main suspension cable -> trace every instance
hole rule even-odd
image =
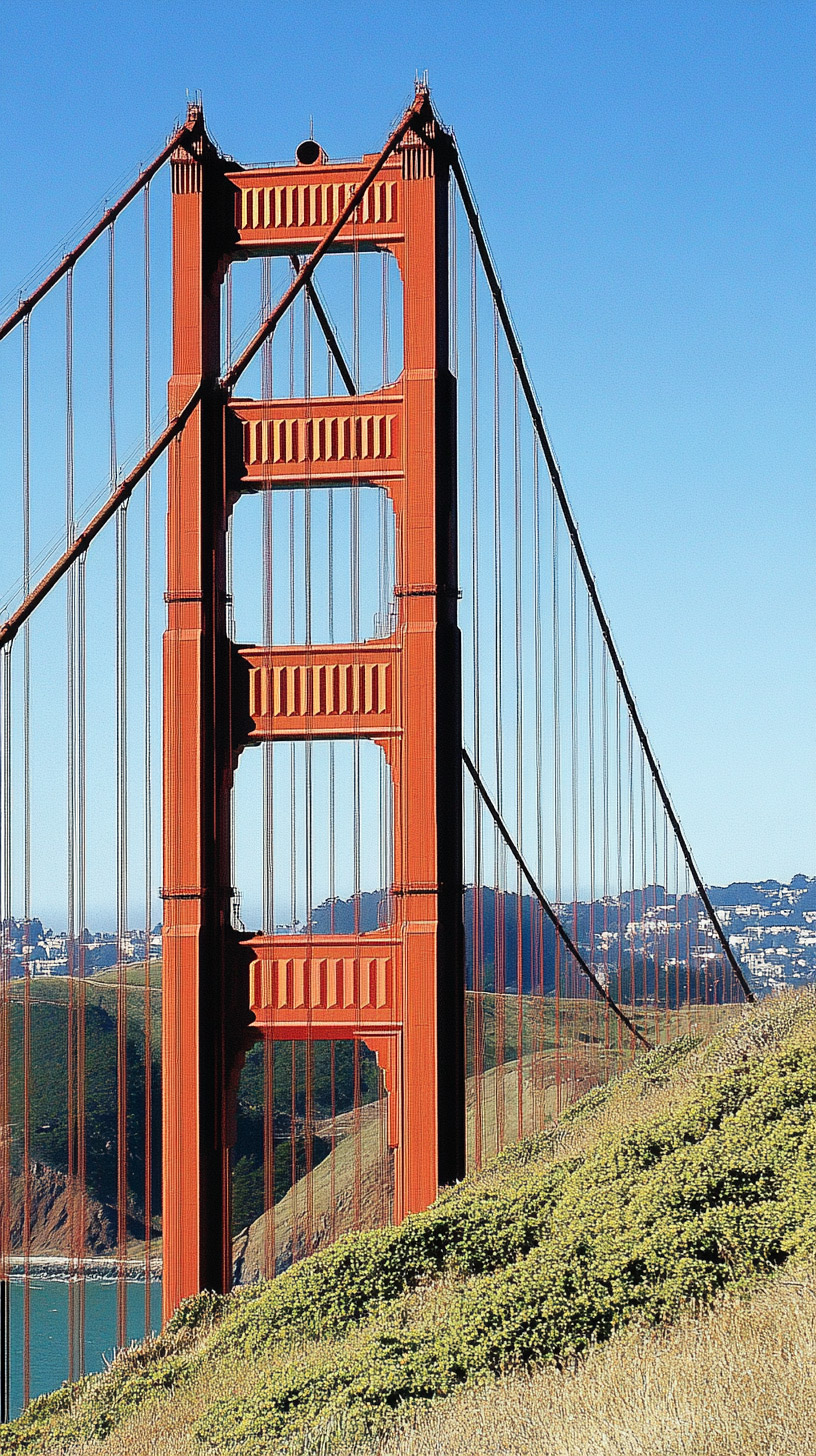
[[[79,259],[127,207],[150,181],[179,146],[189,146],[193,134],[200,126],[199,117],[188,119],[172,136],[166,145],[126,190],[114,205],[106,210],[98,221],[75,247],[68,252],[40,285],[27,297],[23,299],[0,326],[0,341],[13,330],[17,324],[29,317],[33,309],[46,295],[74,266]]]
[[[534,894],[569,952],[599,994],[609,1003],[610,1007],[634,1035],[644,1048],[649,1049],[649,1043],[604,988],[586,961],[580,950],[562,924],[559,916],[550,904],[533,873],[514,841],[499,811],[467,750],[463,748],[462,753],[463,761],[485,804],[503,841],[522,870]]]
[[[449,149],[450,164],[477,247],[488,284],[503,327],[508,347],[528,405],[565,523],[617,677],[638,737],[694,882],[730,965],[747,999],[752,1002],[755,998],[729,942],[699,871],[667,789],[659,763],[652,750],[640,712],[633,694],[590,568],[546,428],[543,416],[484,232],[478,210],[454,138],[443,132],[445,146]]]
[[[320,261],[352,218],[364,196],[386,162],[408,131],[417,124],[422,116],[431,110],[427,91],[419,89],[414,101],[388,139],[385,145],[358,186],[351,195],[335,222],[302,265],[281,298],[262,323],[239,357],[223,377],[223,387],[230,392],[267,337],[272,333],[302,288],[306,286]],[[359,379],[359,371],[355,366],[354,376]]]

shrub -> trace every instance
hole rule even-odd
[[[369,1236],[339,1252],[330,1321],[333,1332],[349,1324],[332,1311],[360,1307],[360,1275],[369,1255],[376,1258],[372,1273],[382,1293],[384,1267],[406,1287],[405,1271],[425,1268],[442,1247],[443,1229],[457,1230],[463,1249],[471,1246],[465,1231],[485,1230],[508,1255],[492,1267],[477,1258],[463,1264],[468,1278],[453,1296],[444,1329],[423,1318],[404,1330],[382,1320],[355,1346],[268,1374],[250,1400],[216,1402],[196,1426],[199,1440],[220,1450],[252,1450],[331,1417],[362,1438],[380,1432],[402,1405],[448,1393],[458,1384],[486,1379],[522,1362],[570,1360],[635,1317],[654,1323],[673,1318],[688,1301],[709,1301],[719,1290],[744,1286],[794,1253],[815,1247],[811,1209],[816,1191],[816,1048],[783,1052],[759,1066],[740,1065],[707,1077],[695,1095],[673,1114],[618,1134],[604,1134],[584,1162],[565,1166],[547,1192],[561,1191],[545,1217],[524,1219],[525,1191],[536,1192],[540,1169],[514,1185],[511,1197],[487,1206],[508,1220],[500,1237],[493,1219],[480,1220],[485,1200],[477,1188],[450,1196],[403,1231],[391,1231],[388,1252],[380,1242],[377,1259]],[[341,1263],[364,1245],[363,1263]],[[226,1321],[219,1337],[228,1338],[232,1325]],[[529,1241],[537,1221],[542,1237]]]

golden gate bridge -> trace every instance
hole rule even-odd
[[[269,1276],[348,1230],[404,1217],[507,1144],[548,1126],[580,1094],[622,1069],[638,1049],[693,1030],[751,992],[720,924],[663,780],[599,597],[456,142],[422,85],[379,153],[340,163],[309,137],[291,164],[243,167],[211,141],[197,102],[162,151],[0,326],[3,390],[3,511],[0,946],[0,1253],[4,1415],[12,1373],[30,1399],[31,1281],[48,1246],[36,1181],[45,1150],[61,1189],[69,1375],[86,1368],[85,1283],[99,1263],[91,1225],[109,1207],[108,1267],[117,1277],[118,1343],[125,1343],[136,1264],[144,1279],[145,1331],[151,1327],[151,1287],[161,1278],[165,1319],[188,1294],[232,1285],[236,1209],[249,1219],[255,1274]],[[64,927],[65,976],[34,974],[31,925],[43,904]],[[111,972],[87,965],[91,914],[109,917],[117,950]],[[15,1374],[9,1352],[10,1287],[20,1288]],[[130,949],[134,922],[141,925],[142,961]],[[148,953],[160,918],[162,961]],[[166,415],[155,393],[169,374]]]

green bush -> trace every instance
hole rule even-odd
[[[379,1306],[446,1269],[467,1276],[508,1264],[540,1242],[568,1172],[567,1164],[535,1170],[522,1180],[492,1187],[473,1182],[442,1194],[430,1210],[407,1218],[400,1226],[351,1235],[254,1291],[246,1291],[222,1321],[212,1353],[240,1353],[248,1357],[263,1355],[281,1338],[338,1336]]]
[[[541,1222],[542,1237],[530,1244],[523,1181],[515,1184],[512,1200],[495,1200],[503,1209],[502,1239],[508,1255],[492,1267],[475,1259],[462,1266],[468,1276],[450,1302],[444,1329],[421,1318],[405,1330],[381,1323],[356,1347],[269,1373],[249,1400],[216,1402],[197,1425],[197,1438],[219,1450],[252,1450],[331,1417],[361,1437],[378,1433],[402,1404],[448,1394],[457,1384],[489,1378],[520,1362],[570,1360],[635,1317],[654,1323],[672,1318],[689,1300],[708,1301],[721,1289],[744,1286],[794,1253],[814,1248],[816,1049],[783,1052],[758,1066],[741,1065],[712,1076],[676,1113],[620,1134],[603,1134],[583,1164],[565,1166],[548,1192],[561,1191]],[[477,1188],[450,1196],[416,1222],[414,1238],[365,1236],[345,1250],[364,1254],[360,1263],[334,1266],[336,1285],[323,1334],[344,1327],[339,1314],[345,1297],[359,1310],[359,1278],[370,1254],[381,1297],[389,1297],[384,1273],[422,1265],[419,1249],[437,1248],[430,1230],[455,1229],[467,1250],[469,1217],[482,1203]],[[262,1324],[255,1324],[249,1345],[260,1349]],[[228,1317],[218,1337],[225,1341],[234,1325]],[[528,1182],[533,1196],[541,1175],[536,1168]],[[305,1292],[315,1274],[299,1271]],[[490,1239],[496,1227],[486,1218]]]

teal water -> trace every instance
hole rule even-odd
[[[30,1288],[30,1397],[54,1390],[69,1377],[69,1282],[53,1279],[31,1279]],[[98,1372],[113,1355],[116,1345],[117,1313],[117,1287],[115,1282],[106,1280],[85,1280],[85,1373]],[[23,1401],[23,1335],[24,1323],[23,1286],[21,1281],[11,1280],[11,1415],[19,1414]],[[142,1281],[127,1281],[127,1343],[145,1336],[145,1287]],[[150,1325],[154,1330],[159,1328],[161,1317],[161,1281],[157,1279],[151,1283]]]

